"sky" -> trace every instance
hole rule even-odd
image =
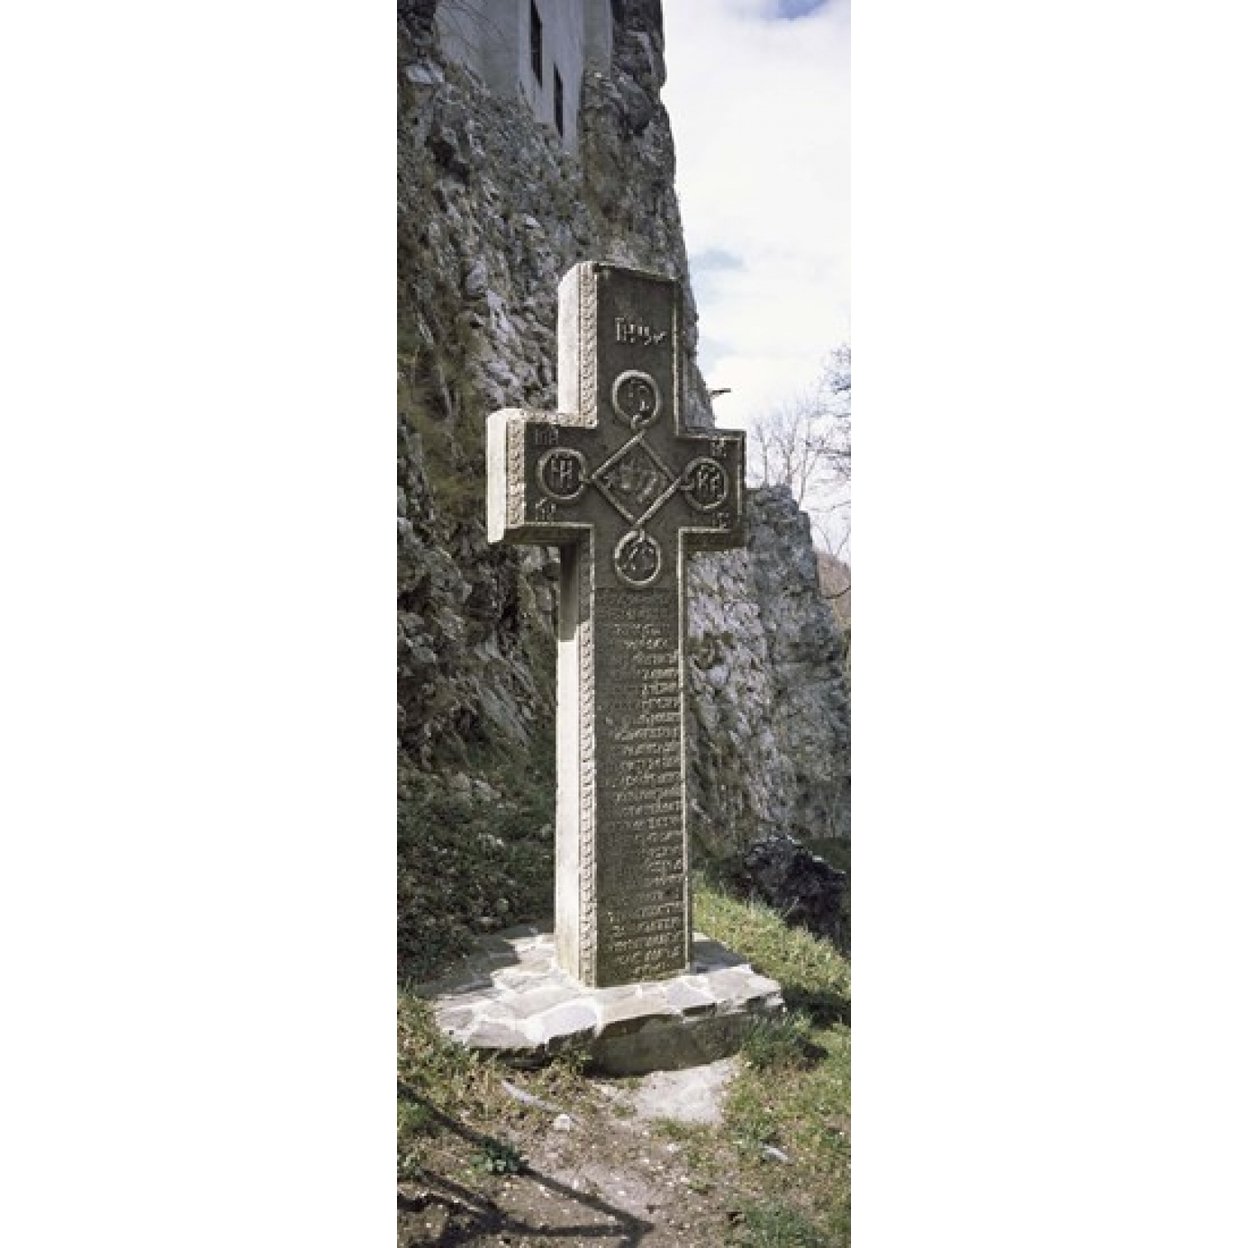
[[[669,0],[664,6],[667,78],[663,91],[676,142],[676,182],[699,317],[699,364],[709,387],[732,390],[714,403],[720,425],[748,428],[752,417],[811,388],[831,347],[849,339],[849,8],[847,0]]]

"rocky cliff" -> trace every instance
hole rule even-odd
[[[619,0],[610,73],[587,72],[582,95],[579,153],[565,154],[554,132],[441,56],[433,30],[434,0],[402,0],[399,7],[398,230],[398,644],[401,945],[410,950],[454,946],[471,926],[488,927],[541,911],[549,901],[550,823],[553,818],[554,650],[557,556],[553,550],[490,547],[485,536],[484,418],[504,405],[555,408],[556,290],[561,275],[578,260],[607,259],[667,274],[684,286],[689,419],[710,424],[710,404],[694,363],[697,325],[674,187],[673,137],[659,96],[665,73],[659,0]],[[749,550],[695,558],[691,610],[695,843],[705,856],[729,856],[761,834],[784,830],[812,840],[847,836],[848,719],[840,664],[841,636],[818,590],[808,524],[787,496],[767,491],[751,500]]]
[[[849,703],[845,669],[845,637],[820,589],[808,518],[785,487],[752,490],[748,503],[747,549],[692,561],[689,621],[690,708],[695,724],[691,765],[694,841],[705,856],[735,855],[761,836],[787,833],[824,852],[847,840],[849,829]]]

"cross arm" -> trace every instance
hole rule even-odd
[[[590,422],[583,418],[510,407],[490,414],[487,424],[487,534],[489,541],[516,544],[558,545],[575,540],[588,525],[588,520],[578,515],[575,506],[589,485],[585,456],[574,446]]]
[[[685,466],[683,491],[689,510],[683,533],[685,548],[693,550],[725,550],[745,545],[745,432],[732,430],[711,430],[704,434],[687,432],[683,438],[695,457]]]

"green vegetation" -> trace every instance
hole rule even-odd
[[[819,1228],[786,1206],[771,1203],[748,1206],[743,1212],[728,1242],[746,1248],[825,1248],[830,1242]]]
[[[811,837],[805,842],[808,848],[835,869],[847,871],[851,870],[851,845],[845,837]]]
[[[760,1025],[743,1046],[743,1071],[730,1089],[722,1131],[737,1144],[743,1185],[760,1193],[735,1232],[739,1243],[753,1245],[849,1244],[850,967],[829,942],[787,925],[765,906],[744,904],[703,887],[695,895],[695,927],[746,957],[756,970],[781,982],[789,1012],[787,1019]],[[779,1149],[789,1161],[781,1162],[765,1149]]]
[[[400,358],[400,377],[399,410],[421,437],[424,455],[423,464],[443,523],[456,527],[483,520],[486,490],[486,469],[483,423],[479,420],[453,418],[448,412],[471,408],[469,381],[465,374],[447,374],[438,363],[423,362],[420,354]]]
[[[523,1156],[513,1145],[497,1140],[489,1139],[484,1142],[476,1155],[477,1168],[490,1174],[520,1174],[527,1167]]]
[[[742,1059],[751,1068],[761,1071],[789,1071],[807,1069],[817,1062],[823,1051],[811,1038],[812,1027],[807,1015],[797,1014],[774,1020],[769,1019],[758,1022],[746,1038],[741,1050]]]
[[[501,802],[468,789],[459,792],[422,773],[407,773],[398,811],[398,954],[401,975],[416,982],[434,976],[440,967],[468,950],[473,938],[489,928],[536,920],[550,913],[553,907],[553,832],[549,799],[553,784],[553,753],[547,744],[522,760],[492,773]]]
[[[633,1081],[613,1081],[616,1093],[604,1099],[601,1080],[574,1055],[541,1070],[516,1071],[446,1042],[432,1024],[426,1006],[406,991],[400,993],[398,1151],[400,1180],[431,1192],[452,1191],[481,1209],[494,1209],[508,1183],[568,1181],[542,1171],[554,1107],[576,1117],[589,1144],[583,1158],[644,1179],[657,1173],[661,1165],[678,1164],[686,1175],[688,1200],[701,1202],[699,1220],[709,1238],[688,1241],[745,1248],[830,1248],[849,1244],[850,967],[829,942],[788,926],[766,907],[741,903],[702,884],[694,899],[696,928],[731,947],[781,984],[790,1010],[784,1018],[760,1024],[744,1043],[739,1074],[728,1090],[722,1124],[712,1127],[662,1121],[645,1125],[626,1110],[617,1093]],[[502,1086],[504,1078],[530,1096],[520,1101]]]

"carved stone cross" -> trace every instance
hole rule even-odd
[[[604,987],[683,973],[690,967],[692,938],[686,819],[684,691],[685,553],[695,549],[726,549],[744,543],[744,433],[685,428],[682,411],[680,288],[667,278],[602,263],[583,263],[570,270],[559,287],[559,414],[507,408],[489,416],[489,540],[561,546],[558,670],[555,937],[560,966],[587,986]]]

